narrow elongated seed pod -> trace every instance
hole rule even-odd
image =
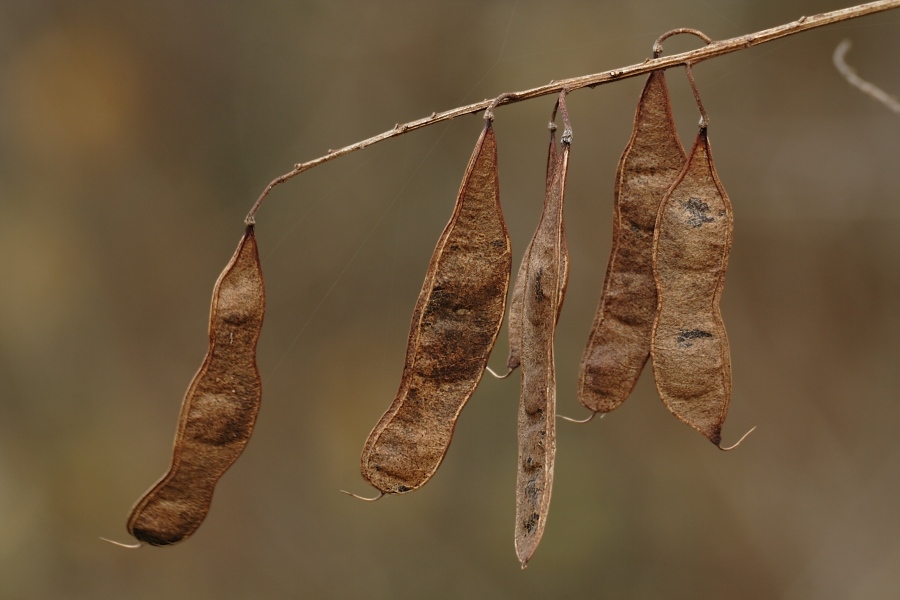
[[[522,314],[523,298],[527,266],[534,241],[533,237],[527,247],[515,279],[513,295],[510,301],[509,334],[509,355],[507,363],[508,372],[511,372],[521,364],[522,342]],[[557,150],[555,131],[555,126],[552,122],[546,173],[545,203],[549,198],[549,191],[554,179],[554,172],[558,168],[561,158]],[[568,279],[568,249],[564,226],[562,226],[561,235],[562,261],[559,273],[562,283],[559,291],[564,295]],[[560,310],[562,305],[562,297],[558,303]],[[560,316],[557,312],[557,321]]]
[[[612,250],[599,305],[581,363],[578,388],[579,401],[591,411],[605,413],[617,408],[631,393],[650,354],[650,338],[657,305],[656,286],[653,277],[652,252],[655,223],[661,200],[684,166],[686,157],[675,129],[664,72],[660,70],[652,72],[646,83],[637,107],[632,136],[619,162],[615,184]]]
[[[721,431],[730,402],[732,381],[729,346],[720,310],[727,263],[732,243],[733,219],[731,205],[714,167],[706,128],[701,128],[686,167],[664,199],[658,216],[654,244],[654,273],[658,291],[658,306],[651,345],[656,383],[661,398],[674,415],[700,432],[718,446],[721,442]]]
[[[261,381],[256,362],[256,348],[263,321],[265,306],[264,286],[253,225],[248,225],[235,253],[215,284],[212,298],[209,331],[209,348],[201,367],[188,388],[180,414],[170,469],[134,506],[127,522],[127,530],[137,539],[152,545],[170,545],[187,538],[198,528],[207,515],[216,483],[242,452],[249,439],[260,407]]]
[[[431,260],[412,318],[404,369],[398,394],[367,439],[361,458],[361,473],[368,482],[383,493],[400,493],[413,490],[426,483],[439,466],[448,448],[458,416],[479,382],[502,323],[509,283],[511,263],[510,243],[499,200],[496,141],[490,119],[486,121],[463,178],[451,219],[441,235]]]
[[[547,186],[543,212],[532,242],[525,267],[524,292],[522,296],[521,337],[522,345],[521,366],[522,378],[518,420],[518,467],[517,472],[515,545],[518,558],[524,568],[536,549],[545,528],[551,496],[556,445],[556,385],[554,347],[556,324],[565,292],[566,280],[565,272],[568,259],[563,226],[563,208],[568,161],[569,130],[563,140],[562,152],[554,169],[548,171],[552,182]],[[556,153],[553,144],[549,151]]]

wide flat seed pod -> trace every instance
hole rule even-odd
[[[404,369],[398,394],[367,439],[361,458],[361,471],[364,478],[383,493],[401,493],[419,488],[434,474],[447,451],[458,416],[479,382],[502,323],[509,283],[511,263],[510,243],[499,200],[496,142],[491,122],[487,120],[466,170],[451,218],[435,248],[412,318]]]
[[[660,202],[685,165],[685,154],[676,132],[663,70],[653,72],[648,78],[637,106],[632,137],[619,162],[615,183],[612,249],[600,301],[581,363],[578,388],[579,401],[592,411],[606,413],[618,407],[632,391],[650,353],[650,340],[657,302],[652,255],[654,230]]]
[[[706,128],[698,134],[685,169],[664,199],[658,216],[654,249],[655,264],[654,271],[658,289],[658,307],[651,348],[657,389],[663,401],[676,417],[695,428],[717,445],[721,444],[721,431],[731,398],[731,368],[729,346],[720,310],[720,302],[724,287],[726,269],[732,242],[733,219],[730,201],[715,171]]]
[[[518,558],[524,568],[534,552],[543,534],[549,509],[553,480],[556,444],[556,385],[554,347],[556,326],[565,292],[568,257],[563,224],[563,211],[569,147],[566,141],[560,157],[556,158],[553,143],[550,148],[555,164],[546,193],[543,212],[519,276],[524,270],[522,302],[521,337],[521,366],[522,378],[518,420],[518,438],[519,444],[517,476],[515,545]]]
[[[134,506],[127,522],[128,531],[139,540],[154,545],[169,545],[185,539],[198,528],[208,513],[215,485],[219,479],[241,453],[249,440],[260,407],[261,381],[256,362],[256,348],[263,321],[265,306],[264,285],[253,226],[249,225],[234,255],[220,276],[213,291],[209,331],[209,349],[201,367],[188,388],[181,410],[170,469]]]

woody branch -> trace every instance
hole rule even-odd
[[[590,75],[552,81],[545,85],[521,91],[505,93],[497,105],[510,104],[560,92],[565,89],[569,92],[583,88],[596,86],[645,74],[655,70],[693,64],[816,28],[900,7],[900,0],[879,0],[872,2],[807,17],[803,16],[793,22],[757,32],[725,40],[713,41],[702,48],[665,57],[647,59],[641,63]],[[292,170],[278,177],[268,184],[256,201],[245,219],[248,225],[255,222],[255,216],[265,198],[274,187],[316,166],[388,139],[419,129],[461,116],[486,110],[496,100],[485,100],[441,112],[403,124],[397,124],[390,130],[336,150],[331,150],[324,156],[302,163],[296,164]]]

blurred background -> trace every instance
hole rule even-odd
[[[900,96],[899,11],[816,30],[699,64],[694,71],[711,120],[710,137],[719,174],[734,204],[736,226],[723,309],[731,345],[735,389],[723,443],[759,426],[738,450],[725,454],[671,416],[659,400],[648,368],[628,402],[601,421],[579,426],[560,422],[554,495],[544,539],[527,570],[521,572],[513,548],[518,379],[484,379],[460,418],[453,444],[438,474],[420,491],[370,504],[341,495],[340,488],[372,496],[357,468],[363,441],[397,392],[411,314],[432,250],[448,217],[481,123],[480,114],[427,128],[323,165],[274,190],[259,214],[257,229],[269,308],[258,351],[264,401],[252,442],[219,484],[209,517],[194,537],[176,547],[124,550],[97,540],[101,536],[131,542],[123,525],[134,501],[167,470],[182,396],[206,352],[210,291],[242,235],[242,219],[265,184],[295,164],[425,115],[515,90],[641,62],[660,33],[675,27],[697,27],[715,39],[737,36],[851,4],[840,0],[502,1],[289,1],[233,2],[5,0],[0,6],[0,477],[0,598],[691,598],[880,599],[900,596],[900,368],[900,118],[847,84],[832,67],[832,50],[846,37],[855,43],[847,58],[861,76]],[[600,293],[610,246],[614,172],[628,138],[643,77],[572,93],[569,105],[574,131],[566,212],[572,271],[557,338],[558,411],[573,418],[587,415],[574,396],[579,362]],[[497,109],[502,198],[517,267],[541,210],[550,97]],[[681,70],[668,74],[682,142],[690,147],[699,115]],[[699,47],[695,39],[682,35],[666,42],[666,54]],[[507,354],[505,325],[490,364],[500,370]]]

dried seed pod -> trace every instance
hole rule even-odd
[[[632,136],[619,162],[615,185],[612,249],[599,305],[582,360],[579,377],[578,392],[580,402],[594,412],[606,413],[618,407],[632,391],[650,354],[650,338],[657,305],[656,285],[653,276],[652,247],[657,214],[663,197],[684,167],[686,157],[676,132],[664,72],[660,70],[652,72],[646,83],[637,107]]]
[[[534,242],[533,237],[527,247],[516,276],[512,297],[510,301],[509,332],[509,355],[507,363],[507,376],[521,364],[522,344],[522,318],[523,298],[527,267]],[[561,156],[557,149],[555,132],[556,126],[551,119],[551,131],[546,172],[545,204],[550,199],[550,188],[554,181],[554,173],[560,164]],[[568,266],[568,249],[564,225],[561,223],[561,262],[561,268],[558,273],[561,279],[560,291],[563,296],[567,285],[569,271]],[[559,310],[562,306],[563,299],[561,296],[558,302]],[[559,317],[559,312],[557,312],[557,322]]]
[[[556,325],[565,293],[568,260],[563,223],[563,209],[571,132],[566,118],[566,131],[563,136],[562,153],[557,157],[555,144],[551,141],[548,173],[549,183],[546,188],[543,211],[520,274],[524,271],[521,311],[521,393],[518,414],[518,467],[517,472],[515,545],[518,558],[524,568],[536,549],[544,530],[551,496],[556,445],[556,387],[554,345]],[[559,105],[566,117],[564,93],[560,95]]]
[[[654,244],[654,273],[658,291],[658,305],[651,346],[657,389],[665,404],[676,417],[698,430],[715,444],[720,446],[722,429],[731,397],[731,366],[728,342],[719,306],[724,286],[726,268],[732,241],[733,220],[730,202],[716,173],[710,150],[706,127],[701,127],[685,168],[664,199],[657,220]]]
[[[496,142],[490,119],[486,118],[485,125],[466,170],[451,219],[442,234],[432,257],[413,315],[401,384],[396,398],[370,434],[361,456],[361,473],[368,482],[383,493],[401,493],[419,488],[434,474],[447,451],[458,416],[480,380],[503,319],[509,282],[511,261],[510,243],[499,200]]]
[[[249,439],[260,407],[261,381],[256,362],[256,348],[264,317],[265,295],[253,225],[248,225],[235,253],[215,284],[212,298],[209,332],[210,343],[206,357],[188,389],[181,409],[170,470],[134,506],[127,522],[128,532],[142,542],[157,546],[173,544],[190,536],[201,524],[208,512],[216,483],[242,452]]]

